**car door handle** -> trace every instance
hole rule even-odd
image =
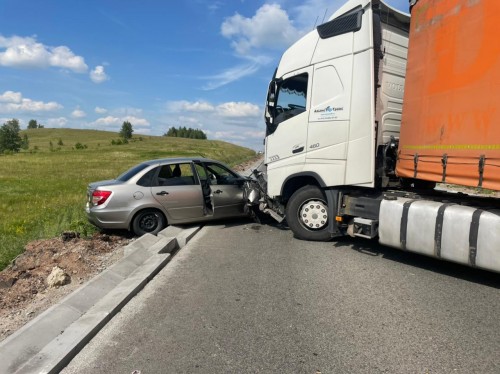
[[[216,194],[220,194],[224,192],[223,191],[219,189],[213,192]]]
[[[161,191],[161,192],[156,193],[156,195],[163,196],[168,195],[169,193],[165,191]]]
[[[304,150],[304,146],[298,148],[296,148],[292,150],[293,155],[294,154],[302,152]]]

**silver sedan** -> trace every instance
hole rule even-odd
[[[243,185],[246,179],[219,162],[213,160],[196,158],[173,158],[147,161],[137,165],[113,180],[103,181],[88,184],[86,211],[89,222],[103,229],[129,229],[139,236],[147,233],[156,234],[169,224],[190,223],[245,215],[245,200],[243,194]]]

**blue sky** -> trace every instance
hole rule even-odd
[[[132,122],[134,134],[161,135],[172,126],[200,128],[212,139],[222,140],[261,150],[264,133],[263,104],[268,83],[283,51],[324,17],[328,18],[345,0],[276,0],[272,1],[226,0],[162,0],[71,0],[0,0],[0,124],[11,118],[18,118],[23,129],[31,118],[48,127],[80,128],[119,131],[124,120]],[[386,0],[391,5],[408,13],[408,0]]]

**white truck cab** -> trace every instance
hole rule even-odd
[[[390,142],[391,137],[398,138],[400,125],[408,43],[409,16],[390,7],[382,1],[350,0],[326,22],[291,46],[283,55],[269,88],[265,114],[267,127],[265,144],[268,184],[268,195],[273,196],[282,195],[286,186],[286,181],[295,177],[308,176],[314,177],[321,186],[345,186],[374,187],[376,182],[374,166],[378,147]]]

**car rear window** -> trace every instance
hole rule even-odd
[[[146,163],[142,163],[142,164],[137,165],[127,171],[116,178],[116,180],[124,182],[129,180],[139,172],[150,166],[150,165]]]

